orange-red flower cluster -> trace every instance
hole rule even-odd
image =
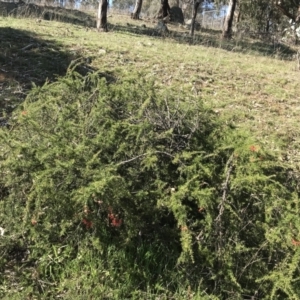
[[[90,229],[93,225],[93,223],[92,222],[87,220],[88,219],[83,218],[85,219],[82,219],[82,223],[85,225],[86,229]]]
[[[292,239],[292,244],[295,246],[300,246],[300,241],[296,241],[295,239]]]
[[[110,223],[111,226],[115,227],[119,227],[121,226],[123,221],[122,220],[122,219],[117,216],[119,215],[116,215],[113,213],[111,208],[108,208],[109,212],[108,216]]]
[[[258,147],[254,145],[252,145],[249,147],[250,151],[255,152],[259,151],[258,150]]]
[[[186,226],[182,226],[180,227],[181,231],[188,231],[188,227]]]

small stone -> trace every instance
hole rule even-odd
[[[98,54],[103,55],[107,54],[106,53],[106,50],[104,49],[99,49],[98,52]]]

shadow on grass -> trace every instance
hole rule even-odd
[[[0,29],[0,115],[1,118],[4,113],[9,113],[25,98],[28,91],[32,86],[32,84],[41,85],[47,81],[51,81],[60,75],[64,75],[70,63],[75,57],[66,51],[61,44],[35,37],[34,33],[10,28],[11,27],[4,27]]]
[[[145,35],[160,38],[167,38],[172,39],[178,43],[193,45],[199,45],[223,49],[229,51],[257,55],[274,57],[286,60],[290,60],[292,56],[296,53],[292,48],[286,45],[269,41],[262,41],[245,37],[242,39],[235,38],[228,40],[221,39],[221,32],[216,30],[203,29],[195,34],[194,38],[190,37],[188,30],[179,32],[181,31],[170,30],[168,35],[163,35],[161,34],[153,28],[145,27],[145,24],[137,21],[136,26],[132,24],[122,25],[110,25],[110,30],[113,30],[138,35]]]
[[[96,27],[96,19],[90,15],[82,11],[72,9],[68,9],[60,7],[44,6],[37,5],[32,3],[28,4],[9,3],[2,2],[0,5],[0,15],[14,17],[35,18],[47,20],[64,22],[74,24],[90,27]]]

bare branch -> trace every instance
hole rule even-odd
[[[127,164],[125,163],[129,163],[142,157],[144,157],[148,155],[155,154],[163,154],[172,158],[175,158],[175,156],[167,152],[161,151],[155,151],[153,152],[145,153],[134,157],[132,158],[118,163],[117,166]],[[179,162],[183,164],[181,161]]]
[[[220,222],[223,214],[226,200],[230,177],[232,171],[233,165],[232,166],[233,155],[231,155],[226,164],[227,170],[225,182],[224,181],[222,189],[223,191],[222,198],[221,202],[218,207],[219,209],[219,214],[216,219],[217,222]]]
[[[289,18],[293,20],[293,22],[295,22],[295,18],[296,19],[294,15],[293,15],[285,8],[281,5],[281,2],[276,1],[275,6],[278,10],[279,9],[282,13],[283,14]]]

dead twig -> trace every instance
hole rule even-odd
[[[300,50],[297,50],[296,58],[297,62],[298,72],[300,69]]]
[[[223,240],[223,234],[222,217],[225,209],[225,205],[227,200],[227,196],[229,188],[230,180],[231,173],[233,169],[233,155],[231,155],[226,164],[226,177],[224,182],[222,185],[222,196],[221,201],[218,207],[219,211],[218,215],[215,220],[216,224],[216,230],[217,242],[215,246],[216,247],[216,251],[218,254],[219,262],[219,267],[221,270],[222,266],[222,253],[224,241]]]
[[[29,44],[21,49],[21,51],[29,50],[33,48],[37,48],[39,45],[36,43],[32,43],[30,44]]]
[[[226,200],[227,196],[228,186],[229,186],[230,176],[232,171],[233,165],[232,166],[233,154],[228,160],[226,164],[227,171],[226,173],[226,177],[225,181],[222,186],[222,192],[223,190],[221,202],[218,207],[219,209],[219,213],[215,221],[219,223],[221,220],[224,210]]]

